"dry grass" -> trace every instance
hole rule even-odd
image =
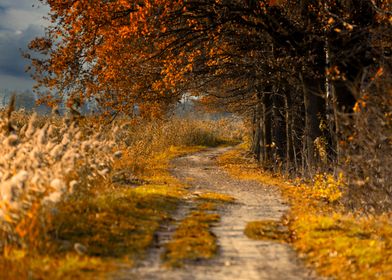
[[[52,117],[33,117],[14,112],[11,117],[2,117],[1,141],[7,143],[7,149],[0,150],[0,160],[6,161],[8,155],[18,160],[11,160],[0,166],[2,174],[0,183],[2,214],[0,221],[2,238],[0,242],[0,279],[97,279],[123,261],[131,266],[134,259],[140,257],[151,243],[154,233],[162,221],[168,218],[186,193],[186,188],[168,173],[169,161],[175,156],[199,150],[205,145],[216,145],[230,141],[216,134],[218,127],[222,130],[222,123],[174,120],[147,123],[133,120],[119,120],[106,127],[97,124],[97,120],[85,118],[70,126],[65,120]],[[2,194],[9,181],[16,183],[17,196],[7,197]],[[27,176],[15,181],[14,177],[27,166]],[[13,202],[18,211],[9,208],[7,199]],[[58,156],[52,151],[59,146]],[[34,191],[39,182],[40,192]],[[233,130],[228,124],[226,129]],[[32,181],[35,176],[40,180]],[[7,130],[11,124],[12,131]],[[56,189],[60,185],[65,187]]]
[[[192,212],[183,220],[182,220],[175,232],[173,238],[166,246],[166,250],[163,256],[164,261],[168,266],[180,267],[187,261],[206,259],[212,258],[215,254],[217,250],[217,243],[216,238],[211,231],[212,224],[218,222],[220,218],[218,214],[211,214],[202,210]]]
[[[198,195],[198,197],[199,199],[211,202],[216,202],[214,203],[223,202],[227,203],[230,202],[234,202],[235,200],[235,198],[229,195],[220,193],[209,192],[205,192]]]
[[[291,203],[291,209],[287,221],[281,221],[288,225],[290,233],[290,241],[299,252],[321,275],[341,279],[392,279],[392,223],[391,214],[365,216],[361,213],[347,213],[339,202],[340,193],[339,181],[334,181],[327,175],[318,175],[313,183],[304,184],[286,180],[279,176],[262,171],[252,159],[244,157],[244,150],[236,150],[223,155],[219,160],[220,164],[226,168],[231,174],[237,178],[248,180],[257,180],[264,184],[277,186],[281,189],[283,196]],[[267,237],[271,235],[274,239],[275,231],[265,227],[264,222],[248,225],[247,231],[257,238]]]
[[[181,221],[175,232],[171,241],[166,245],[166,249],[162,257],[166,265],[173,267],[180,267],[185,263],[191,261],[205,260],[214,257],[217,251],[217,237],[211,232],[211,227],[220,220],[220,216],[216,211],[221,206],[226,203],[232,203],[236,200],[229,195],[218,193],[206,192],[198,194],[195,200],[197,210],[191,212],[191,213]]]
[[[203,146],[207,146],[212,147],[227,144],[235,144],[241,142],[246,130],[242,124],[237,121],[233,122],[229,120],[224,119],[217,121],[182,119],[173,118],[167,121],[155,121],[151,122],[141,121],[120,121],[121,125],[116,137],[117,141],[122,143],[128,157],[133,159],[128,167],[134,173],[141,174],[144,172],[143,168],[148,165],[147,161],[155,154],[160,153],[168,149],[176,149],[176,147]]]
[[[259,240],[273,240],[286,242],[290,238],[289,233],[287,227],[283,226],[281,222],[273,221],[256,221],[250,222],[246,225],[244,232],[246,236],[252,239]]]

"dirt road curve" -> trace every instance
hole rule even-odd
[[[147,259],[134,269],[129,270],[125,269],[113,278],[118,279],[157,279],[190,280],[194,279],[207,280],[234,280],[273,279],[279,280],[292,279],[316,279],[315,275],[305,268],[290,246],[270,241],[256,241],[248,239],[243,232],[247,222],[258,220],[279,220],[288,207],[281,198],[277,189],[270,186],[264,186],[256,182],[235,180],[216,165],[216,157],[231,148],[217,148],[178,158],[172,162],[172,173],[180,179],[188,182],[192,186],[191,191],[195,193],[202,192],[216,192],[228,194],[236,198],[237,203],[224,206],[220,211],[221,221],[213,230],[217,237],[220,249],[218,256],[212,260],[189,264],[182,268],[170,270],[161,267],[159,255],[163,251],[160,245],[169,239],[174,228],[163,228],[158,235],[159,243],[157,247],[152,249]],[[181,219],[191,207],[191,202],[179,210],[177,219]]]

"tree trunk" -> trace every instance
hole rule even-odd
[[[320,122],[319,116],[323,116],[324,99],[321,96],[323,92],[322,87],[324,81],[319,79],[304,79],[301,73],[301,78],[303,86],[304,99],[305,113],[305,133],[304,137],[305,147],[304,151],[306,156],[305,159],[305,175],[311,176],[315,171],[319,165],[320,160],[318,156],[316,155],[317,153],[314,141],[321,136],[321,131],[319,126]]]
[[[257,93],[257,101],[254,112],[253,125],[253,136],[251,152],[252,152],[257,160],[260,161],[260,156],[261,152],[260,147],[262,133],[261,128],[261,97],[259,93]]]
[[[263,119],[264,119],[264,130],[265,142],[264,140],[265,146],[265,159],[264,166],[270,168],[273,161],[272,144],[272,105],[271,98],[270,94],[265,94],[264,97],[264,102],[263,102],[265,107]]]
[[[292,163],[295,167],[294,154],[294,149],[293,135],[292,137],[293,132],[291,129],[292,127],[289,109],[291,105],[290,98],[289,94],[288,93],[284,95],[284,102],[285,122],[286,143],[286,155],[285,162],[286,160],[285,168],[286,174],[289,175],[291,165]]]
[[[261,133],[260,142],[260,161],[263,165],[265,163],[267,159],[266,142],[265,133],[266,135],[265,123],[266,105],[265,107],[264,100],[264,95],[266,94],[263,94],[262,99],[261,106],[261,110],[260,129]]]
[[[274,167],[276,172],[280,172],[282,168],[283,161],[285,157],[286,150],[286,146],[285,144],[286,140],[285,125],[285,119],[282,110],[284,110],[284,101],[281,95],[275,93],[272,98],[273,104],[273,111],[272,109],[273,117],[273,141],[274,145],[273,149],[274,157]]]

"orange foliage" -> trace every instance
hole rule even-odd
[[[243,1],[208,1],[201,3],[197,1],[171,0],[127,0],[105,1],[75,0],[71,1],[57,0],[39,0],[43,3],[49,5],[52,24],[47,30],[46,37],[33,40],[29,47],[34,51],[48,55],[44,59],[29,56],[34,70],[33,76],[37,82],[37,92],[42,88],[41,99],[50,104],[55,104],[59,99],[79,97],[83,103],[93,97],[102,108],[109,112],[116,111],[133,114],[136,106],[145,103],[144,109],[154,114],[179,100],[184,92],[200,91],[202,83],[193,78],[197,72],[203,83],[213,77],[224,77],[230,67],[238,68],[243,62],[242,58],[247,56],[233,42],[235,36],[251,38],[259,36],[264,29],[284,41],[287,39],[280,28],[274,25],[266,12],[281,10],[275,17],[294,4],[286,0]],[[336,1],[312,1],[308,12],[317,14],[319,19],[314,26],[312,32],[319,33],[318,27],[327,30],[337,27],[328,7],[336,9]],[[350,22],[350,16],[343,12],[341,29],[351,32],[354,26]],[[331,76],[345,80],[344,73],[339,73],[339,69],[331,67]],[[226,77],[219,81],[224,84],[232,82],[238,85],[238,78]],[[249,50],[249,59],[257,61],[257,49]],[[378,20],[390,20],[390,13],[384,13]],[[388,1],[379,1],[382,5],[378,8],[387,10]],[[205,88],[212,89],[209,83]],[[237,88],[229,84],[228,88]]]
[[[171,85],[181,80],[180,75],[172,75],[170,71],[163,71],[184,62],[180,59],[162,60],[153,56],[169,42],[170,38],[159,40],[154,40],[155,44],[151,44],[150,37],[156,36],[157,32],[165,31],[166,27],[158,24],[160,18],[167,17],[169,12],[180,7],[183,1],[100,1],[78,0],[74,1],[49,0],[40,2],[49,4],[52,25],[47,31],[46,38],[37,38],[30,43],[29,48],[35,51],[49,55],[47,60],[32,58],[32,65],[35,70],[33,76],[37,82],[37,89],[43,88],[57,91],[63,99],[81,98],[82,104],[93,96],[102,108],[128,113],[134,112],[135,105],[143,103],[152,103],[151,111],[157,112],[156,105],[173,101],[174,91],[168,91],[166,85]],[[40,92],[41,100],[55,104],[57,100],[50,100],[48,92]]]

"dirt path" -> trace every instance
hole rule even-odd
[[[265,186],[253,181],[239,181],[232,178],[216,165],[216,157],[231,148],[217,148],[178,158],[172,162],[172,173],[180,179],[189,183],[193,193],[204,192],[216,192],[228,194],[235,197],[237,203],[227,205],[220,209],[221,222],[215,226],[213,230],[217,237],[220,250],[217,257],[212,260],[189,264],[183,268],[170,270],[160,266],[159,256],[163,249],[161,245],[168,240],[175,227],[162,228],[157,237],[158,243],[156,247],[152,249],[147,259],[136,268],[129,270],[124,270],[114,279],[169,279],[178,280],[182,279],[219,280],[233,279],[237,280],[268,279],[317,279],[301,263],[292,248],[288,245],[270,241],[255,241],[247,238],[243,232],[247,222],[258,220],[279,220],[288,209],[276,188],[269,186]],[[192,206],[190,202],[181,207],[176,217],[179,220],[184,217]]]

